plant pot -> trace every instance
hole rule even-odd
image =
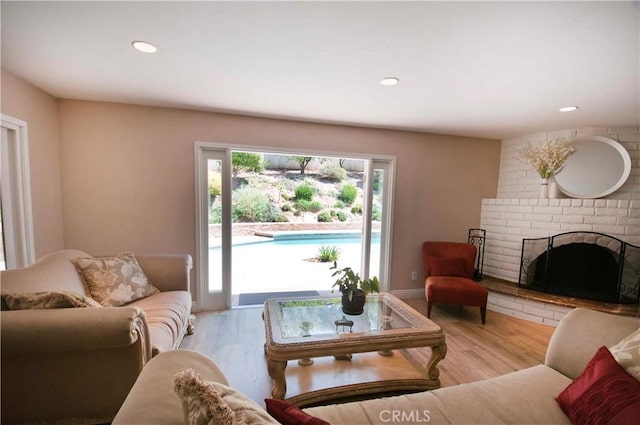
[[[364,306],[366,302],[366,294],[361,290],[359,289],[354,292],[351,301],[346,293],[342,295],[342,310],[345,314],[354,315],[358,315],[362,314],[364,310]]]

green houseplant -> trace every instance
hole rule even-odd
[[[337,278],[332,287],[338,290],[342,295],[342,309],[345,314],[355,315],[362,314],[364,310],[364,305],[366,301],[366,295],[372,292],[379,293],[380,290],[378,278],[374,276],[373,278],[361,279],[358,273],[355,272],[349,267],[339,269],[335,261],[331,269],[336,271],[331,276]]]

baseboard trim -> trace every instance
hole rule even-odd
[[[392,290],[391,292],[392,294],[401,299],[420,298],[424,298],[425,294],[425,292],[424,288],[420,288],[418,289],[414,289]]]

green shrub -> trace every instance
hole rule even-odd
[[[344,208],[345,206],[344,202],[340,200],[337,200],[335,204],[334,203],[334,208]]]
[[[376,204],[377,205],[373,205],[372,210],[372,220],[377,221],[381,221],[382,215],[381,217],[382,213],[380,206]]]
[[[320,222],[332,222],[333,220],[330,213],[326,211],[322,211],[324,212],[319,213],[317,217],[317,221]]]
[[[376,193],[378,193],[380,189],[380,185],[382,177],[382,175],[381,171],[377,170],[374,171],[373,187],[373,191]]]
[[[252,171],[257,172],[264,170],[265,166],[262,155],[261,154],[245,152],[232,152],[232,172],[235,177],[240,170],[248,170]]]
[[[233,191],[233,207],[232,212],[234,221],[245,222],[273,222],[280,212],[276,206],[272,204],[263,192],[256,188],[245,186]]]
[[[283,204],[281,207],[281,211],[286,212],[288,212],[292,210],[291,206],[288,204]]]
[[[311,201],[313,197],[315,191],[314,191],[313,187],[305,183],[300,185],[296,187],[295,191],[295,195],[297,200],[302,200]]]
[[[342,211],[337,211],[337,217],[340,222],[343,222],[347,220],[347,215]]]
[[[261,217],[261,222],[286,222],[290,221],[286,217],[275,204],[269,202],[267,209],[265,211]]]
[[[330,214],[332,217],[336,217],[337,213],[335,210],[330,210]]]
[[[217,196],[221,195],[221,175],[217,172],[213,172],[209,171],[208,178],[208,186],[211,202],[213,202]]]
[[[323,207],[323,206],[320,202],[316,201],[310,201],[302,199],[298,200],[297,200],[295,204],[297,209],[300,211],[307,211],[316,212],[320,211]]]
[[[357,196],[358,192],[356,187],[351,184],[346,184],[341,187],[338,198],[347,204],[352,204],[355,200]]]
[[[347,178],[347,174],[346,170],[340,167],[332,166],[326,166],[321,170],[320,175],[323,179],[336,182],[340,182]]]
[[[209,212],[209,224],[221,224],[222,222],[222,209],[221,204],[215,204],[210,207]]]
[[[317,257],[320,262],[334,262],[338,261],[340,254],[340,249],[335,246],[329,246],[321,245],[319,249]]]
[[[355,205],[351,208],[351,212],[352,214],[361,215],[362,213],[362,205],[358,204],[356,205]]]

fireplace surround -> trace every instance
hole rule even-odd
[[[640,246],[630,244],[612,236],[601,233],[577,231],[563,233],[548,237],[523,239],[522,244],[518,285],[523,288],[553,294],[610,303],[627,304],[638,304],[640,299]]]

